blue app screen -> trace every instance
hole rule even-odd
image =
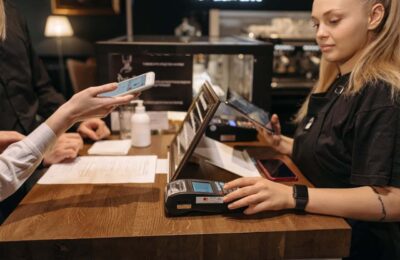
[[[115,96],[140,87],[145,85],[146,79],[146,75],[144,74],[127,80],[121,81],[122,82],[118,83],[118,87],[116,90],[109,92],[101,94],[101,96]]]

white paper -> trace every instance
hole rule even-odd
[[[253,161],[245,150],[241,151],[233,148],[229,146],[204,136],[198,145],[194,152],[194,154],[205,158],[212,164],[243,177],[252,177],[261,176],[255,165]]]
[[[93,144],[88,150],[88,154],[93,155],[127,155],[131,147],[131,141],[130,139],[128,140],[110,140],[98,141]]]
[[[174,121],[183,121],[187,113],[186,112],[178,111],[168,111],[168,119]]]
[[[159,174],[168,174],[169,170],[169,160],[167,159],[158,159],[157,162],[156,173]]]
[[[169,126],[168,117],[168,112],[164,111],[149,111],[145,113],[147,113],[150,119],[150,128],[153,130],[168,130]]]
[[[38,182],[40,184],[102,184],[125,183],[154,183],[156,168],[157,156],[84,156],[76,158],[72,163],[53,164]]]

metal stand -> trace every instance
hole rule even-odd
[[[60,89],[62,93],[65,97],[66,94],[65,77],[65,72],[63,56],[62,47],[62,39],[59,37],[56,38],[57,47],[58,59],[59,67],[60,85]]]
[[[134,0],[126,0],[126,18],[127,36],[127,41],[133,41],[133,21],[132,12],[133,4]]]

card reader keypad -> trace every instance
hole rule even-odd
[[[216,186],[218,190],[218,191],[224,195],[228,194],[236,190],[236,188],[234,189],[227,189],[229,190],[224,189],[224,187],[225,183],[223,182],[215,182]]]

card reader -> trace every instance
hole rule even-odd
[[[223,142],[237,142],[256,141],[258,133],[254,125],[250,122],[242,118],[228,119],[221,117],[214,117],[209,124],[206,130],[206,136],[218,141]]]
[[[224,190],[223,187],[225,183],[223,182],[205,180],[187,179],[181,179],[170,182],[166,185],[165,192],[165,211],[167,216],[178,216],[193,212],[214,213],[219,213],[232,212],[228,208],[226,203],[223,203],[223,197],[234,190]]]

